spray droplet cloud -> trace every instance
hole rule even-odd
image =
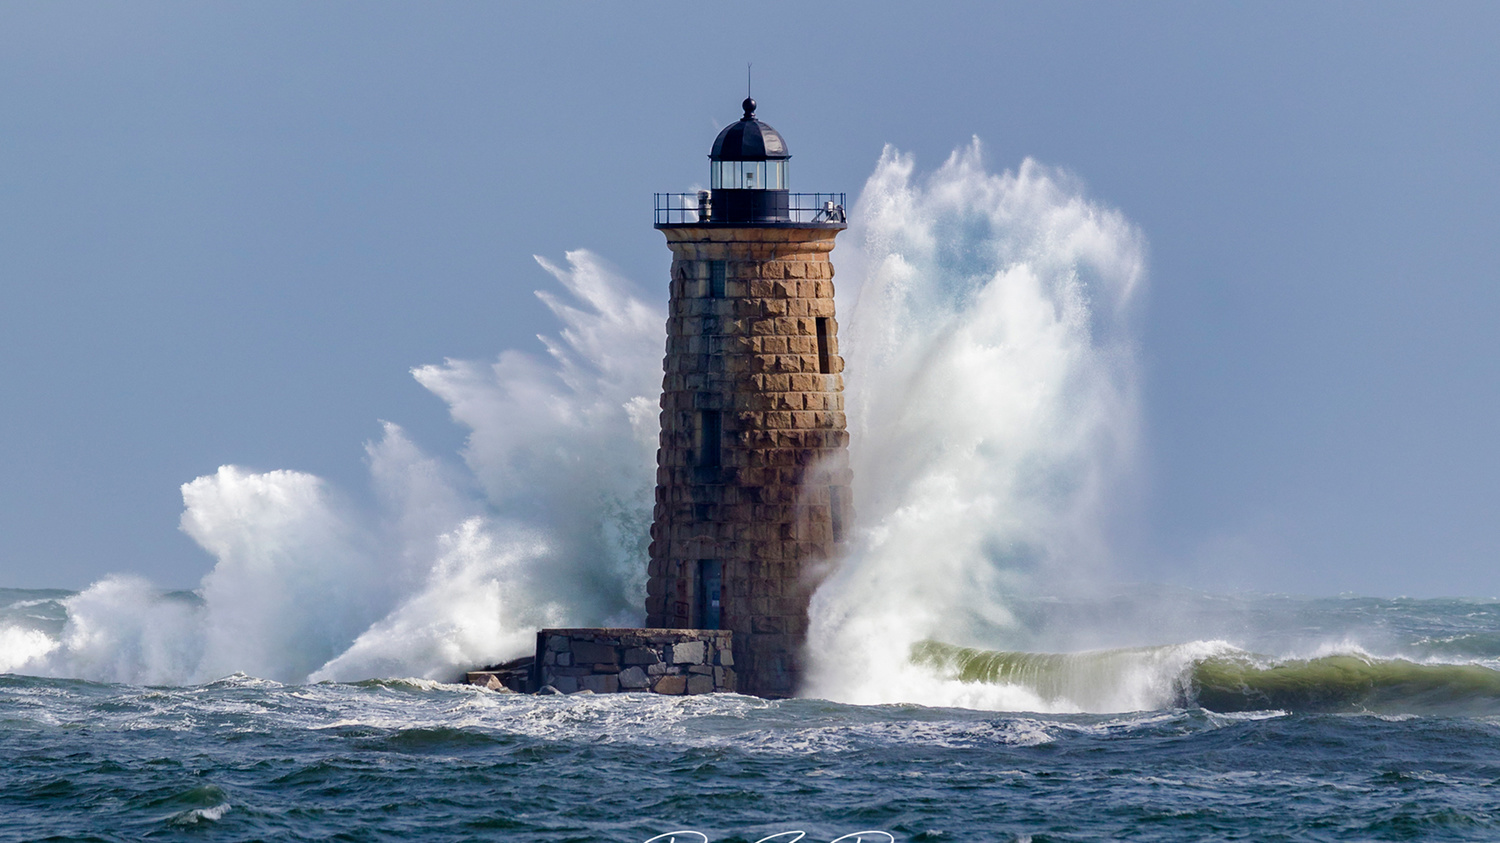
[[[946,688],[907,659],[914,644],[932,637],[994,646],[1010,622],[1005,599],[1031,571],[1070,576],[1104,559],[1106,537],[1101,529],[1111,496],[1130,474],[1137,435],[1137,373],[1129,322],[1130,305],[1144,278],[1144,238],[1118,213],[1089,201],[1069,176],[1027,159],[1015,173],[987,172],[977,139],[923,179],[916,176],[914,160],[888,148],[856,205],[851,233],[864,241],[851,272],[861,284],[846,307],[847,391],[859,537],[836,572],[814,597],[810,651],[812,694],[856,702],[912,701],[975,704],[973,688]]]

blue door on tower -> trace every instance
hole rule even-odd
[[[722,561],[718,560],[699,560],[698,567],[698,610],[698,629],[720,629],[721,622]]]

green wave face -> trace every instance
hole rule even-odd
[[[913,647],[912,662],[933,669],[940,677],[964,682],[1017,685],[1054,704],[1071,702],[1083,710],[1097,710],[1090,701],[1110,698],[1109,686],[1144,686],[1155,690],[1153,704],[1163,707],[1198,707],[1217,712],[1280,710],[1290,712],[1355,712],[1475,716],[1500,715],[1500,671],[1476,664],[1436,664],[1344,654],[1297,660],[1274,660],[1207,644],[1122,649],[1069,654],[987,651],[928,641]]]
[[[1146,647],[1064,654],[993,651],[957,647],[928,640],[913,647],[912,662],[929,668],[943,678],[962,682],[1013,685],[1030,691],[1051,710],[1109,712],[1163,708],[1181,704],[1188,690],[1183,681],[1184,668],[1191,663],[1194,647]]]
[[[1275,709],[1299,712],[1365,711],[1390,714],[1440,714],[1481,716],[1500,713],[1500,671],[1473,664],[1427,664],[1397,659],[1376,659],[1353,655],[1333,655],[1305,660],[1291,660],[1262,664],[1248,658],[1211,658],[1197,663],[1193,668],[1191,700],[1206,709],[1224,712]]]

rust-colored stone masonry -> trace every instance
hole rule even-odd
[[[827,227],[760,226],[740,228],[687,226],[663,229],[673,254],[656,492],[647,599],[648,627],[731,629],[741,692],[773,697],[794,694],[800,675],[810,596],[836,552],[851,515],[846,433],[830,253],[838,229]],[[717,574],[721,584],[717,623],[706,584]]]

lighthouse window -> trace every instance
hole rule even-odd
[[[725,298],[726,261],[711,261],[709,267],[709,279],[707,296],[711,298]]]
[[[787,162],[783,160],[768,160],[766,161],[726,161],[714,162],[711,166],[711,188],[716,189],[787,189]]]
[[[716,410],[705,410],[699,412],[695,446],[697,466],[701,468],[718,468],[722,463],[721,451],[722,445],[722,413]]]
[[[822,374],[831,374],[831,357],[829,337],[829,321],[827,317],[816,317],[816,329],[819,371]]]

